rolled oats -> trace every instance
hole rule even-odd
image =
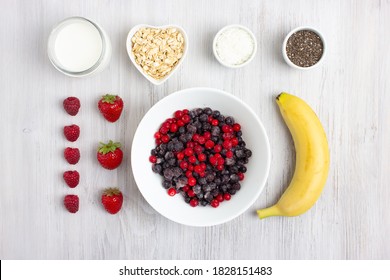
[[[172,71],[182,57],[183,55],[185,44],[183,34],[175,28],[162,29],[154,28],[142,28],[133,35],[131,40],[132,44],[132,50],[136,62],[148,75],[157,80],[162,79]]]

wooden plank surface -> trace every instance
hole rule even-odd
[[[390,1],[381,0],[343,1],[281,1],[230,0],[168,1],[89,1],[0,0],[0,82],[1,108],[0,197],[0,259],[315,259],[390,259],[390,191],[389,182],[390,58]],[[248,211],[226,224],[205,228],[192,228],[173,223],[155,212],[143,198],[135,184],[131,171],[130,154],[133,135],[141,118],[154,103],[175,91],[195,86],[206,86],[225,90],[239,97],[251,106],[265,125],[270,140],[272,153],[271,171],[263,193]],[[294,218],[272,218],[259,221],[254,210],[275,203],[292,177],[295,157],[292,140],[279,114],[274,98],[279,91],[288,91],[305,99],[319,115],[327,132],[331,151],[331,168],[328,182],[318,203],[307,214]],[[106,30],[112,41],[113,53],[110,65],[105,71],[94,77],[78,79],[66,77],[52,67],[46,55],[47,38],[53,25],[62,19],[74,15],[85,16],[95,20]],[[162,25],[171,23],[180,25],[187,31],[190,41],[190,50],[186,60],[176,74],[163,86],[153,86],[137,72],[128,59],[125,47],[126,36],[131,27],[140,23]],[[294,70],[285,64],[281,55],[281,45],[284,37],[291,29],[301,25],[315,26],[324,33],[328,47],[327,58],[321,67],[305,72]],[[231,70],[220,66],[212,55],[211,44],[214,35],[222,26],[238,22],[250,28],[257,36],[258,52],[253,62],[243,69]],[[80,196],[81,209],[77,215],[69,215],[62,206],[62,196],[70,192],[61,180],[62,172],[69,167],[62,157],[62,151],[68,144],[62,135],[62,126],[71,123],[79,124],[82,131],[78,146],[83,157],[77,167],[82,176],[80,186],[74,191]],[[118,171],[103,171],[94,159],[97,142],[112,138],[124,144],[125,159]],[[108,123],[100,117],[96,105],[100,96],[107,92],[118,92],[125,100],[126,110],[118,123]],[[118,185],[124,190],[125,208],[116,216],[107,215],[99,203],[99,193],[105,186]],[[77,117],[71,117],[63,111],[61,101],[69,95],[79,96],[83,107]]]

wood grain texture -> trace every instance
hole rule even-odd
[[[0,0],[0,27],[1,156],[0,165],[0,259],[390,259],[390,184],[390,131],[390,82],[390,1],[335,1],[281,1],[230,0],[168,1],[89,1]],[[195,86],[214,87],[228,91],[248,103],[263,121],[269,136],[272,152],[271,172],[264,191],[251,208],[239,217],[223,225],[205,228],[192,228],[173,223],[155,212],[143,198],[136,186],[131,172],[130,153],[133,135],[141,118],[154,103],[175,91]],[[327,132],[331,151],[331,168],[328,182],[318,203],[306,214],[295,218],[272,218],[259,221],[254,210],[276,202],[291,178],[294,166],[294,152],[291,137],[279,114],[274,98],[279,91],[287,91],[305,99],[318,114]],[[112,41],[113,53],[110,65],[105,71],[94,77],[78,79],[66,77],[52,67],[46,55],[47,38],[53,25],[62,19],[74,15],[81,15],[96,20],[108,33]],[[131,64],[126,54],[125,39],[130,27],[140,23],[160,25],[171,23],[179,24],[187,31],[190,40],[189,53],[181,68],[168,82],[161,86],[154,86],[141,76]],[[282,61],[281,46],[285,34],[299,25],[312,25],[324,32],[329,50],[324,64],[319,68],[304,72],[291,69]],[[258,52],[253,62],[242,69],[233,70],[222,67],[213,57],[211,47],[213,36],[222,26],[238,22],[250,28],[258,39]],[[81,209],[77,215],[69,215],[62,206],[62,196],[71,192],[62,181],[62,172],[69,168],[61,154],[68,144],[62,135],[62,126],[72,123],[80,124],[81,138],[73,145],[80,148],[82,156],[77,168],[82,176],[80,185],[73,191],[80,196]],[[123,142],[126,158],[117,171],[106,171],[99,168],[94,156],[98,141],[111,139]],[[117,92],[124,98],[126,109],[118,124],[107,123],[100,116],[95,103],[105,92]],[[102,188],[117,184],[124,190],[125,200],[123,211],[117,216],[106,215],[100,204],[99,197]],[[80,113],[72,118],[62,110],[62,100],[69,95],[79,96],[82,104]]]

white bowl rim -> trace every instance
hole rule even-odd
[[[264,188],[266,184],[269,174],[271,162],[271,151],[270,147],[269,138],[265,128],[263,124],[257,115],[252,108],[243,101],[237,97],[225,91],[219,89],[206,87],[193,87],[184,89],[174,92],[167,96],[163,98],[153,105],[146,113],[141,120],[138,125],[135,133],[133,139],[131,151],[131,164],[132,168],[136,164],[135,153],[134,151],[135,147],[134,143],[134,139],[138,138],[139,128],[143,123],[145,119],[148,114],[156,109],[156,105],[164,100],[168,99],[172,99],[179,95],[187,93],[193,91],[207,91],[216,93],[224,95],[238,102],[243,105],[246,110],[253,116],[260,128],[262,132],[265,137],[266,147],[266,166],[265,175],[262,181],[258,183],[259,188],[258,188],[256,193],[248,203],[239,211],[235,215],[229,216],[214,223],[196,224],[185,223],[181,221],[176,220],[163,214],[150,203],[140,187],[139,186],[139,179],[138,181],[133,171],[133,174],[134,179],[139,190],[144,198],[154,210],[166,218],[177,223],[182,224],[188,226],[201,227],[212,226],[222,224],[232,220],[236,218],[242,214],[246,211],[253,205],[260,195]]]
[[[303,70],[307,70],[312,69],[319,66],[323,61],[325,57],[327,48],[324,36],[323,35],[319,30],[313,27],[309,26],[300,26],[296,28],[295,28],[288,33],[285,38],[282,45],[282,54],[284,59],[287,64],[293,68]],[[323,53],[319,61],[315,64],[311,66],[307,67],[301,67],[293,63],[288,57],[286,52],[286,48],[287,42],[291,35],[302,30],[306,30],[315,32],[321,39],[323,43]]]
[[[253,32],[248,28],[247,27],[240,24],[231,24],[225,26],[218,31],[214,37],[213,41],[212,50],[213,48],[213,53],[218,62],[222,65],[226,67],[234,69],[236,68],[240,68],[247,65],[248,64],[253,60],[257,52],[257,41],[255,36]],[[235,65],[228,64],[221,60],[216,51],[216,45],[218,37],[225,31],[231,28],[240,28],[246,31],[252,38],[254,43],[254,47],[253,52],[249,58],[245,62],[241,64]]]
[[[147,80],[156,85],[161,85],[171,77],[177,70],[183,62],[187,54],[189,46],[188,36],[184,29],[180,26],[173,24],[169,24],[158,26],[147,24],[140,23],[132,27],[128,33],[126,41],[126,49],[129,57],[131,61],[136,68]],[[183,55],[180,59],[178,63],[170,73],[161,80],[157,80],[144,73],[143,69],[135,62],[133,54],[131,48],[132,42],[131,44],[131,39],[137,30],[144,27],[155,28],[161,29],[170,28],[170,27],[179,29],[182,34],[184,38],[185,43]]]

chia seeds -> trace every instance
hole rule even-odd
[[[323,42],[316,32],[306,30],[301,30],[292,34],[289,38],[286,45],[286,52],[288,57],[291,62],[300,67],[310,67],[316,64],[321,58],[323,54]]]

